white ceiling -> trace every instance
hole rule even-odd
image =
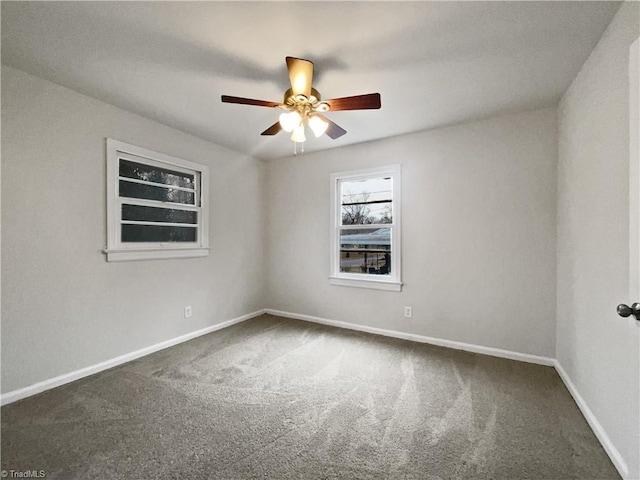
[[[382,95],[382,109],[326,114],[349,132],[338,140],[310,138],[304,148],[309,152],[476,119],[500,113],[554,106],[570,84],[620,5],[616,2],[190,2],[3,2],[2,7],[2,64],[6,64],[224,146],[265,160],[290,155],[294,146],[285,133],[265,138],[259,134],[278,119],[277,109],[220,103],[221,94],[279,101],[289,85],[284,59],[286,55],[307,58],[315,63],[314,85],[325,99],[376,92]]]

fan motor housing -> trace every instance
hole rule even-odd
[[[321,101],[321,96],[319,92],[315,88],[311,88],[311,96],[305,101],[301,101],[301,97],[305,97],[302,95],[293,95],[293,89],[289,88],[284,95],[283,103],[289,105],[295,105],[299,103],[309,103],[313,104]]]

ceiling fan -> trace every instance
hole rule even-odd
[[[323,101],[319,92],[312,87],[313,63],[307,60],[293,57],[285,57],[291,86],[285,93],[283,103],[222,95],[221,102],[268,107],[275,107],[285,110],[279,117],[279,121],[263,131],[261,135],[275,135],[282,130],[292,133],[291,138],[293,142],[306,142],[304,125],[309,127],[317,138],[326,133],[331,139],[337,139],[347,132],[322,114],[326,112],[345,110],[379,109],[381,105],[380,93],[375,93],[338,98]]]

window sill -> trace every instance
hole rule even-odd
[[[166,248],[159,249],[149,248],[144,249],[104,249],[103,251],[106,255],[107,262],[114,262],[161,259],[184,258],[191,258],[208,256],[209,252],[209,248],[174,248],[170,249]]]
[[[331,285],[353,287],[380,290],[401,292],[403,283],[402,282],[374,279],[360,279],[340,277],[330,276],[329,279]]]

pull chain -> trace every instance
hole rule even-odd
[[[304,153],[304,142],[293,142],[294,144],[294,156],[297,156],[298,152],[297,151],[297,144],[300,143],[301,147],[300,153],[303,155]]]

